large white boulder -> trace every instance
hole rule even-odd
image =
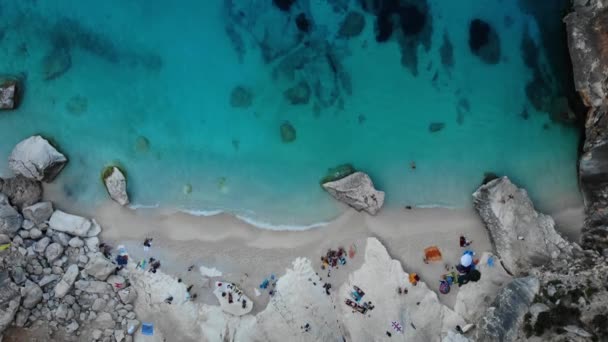
[[[49,221],[49,227],[56,231],[62,232],[81,237],[88,237],[98,235],[101,229],[95,222],[83,217],[66,213],[57,209],[52,215]]]
[[[9,157],[9,168],[16,174],[22,175],[27,178],[48,182],[52,181],[59,173],[63,168],[67,162],[67,158],[53,147],[48,141],[40,136],[32,136],[22,141],[15,146]]]
[[[473,194],[475,207],[488,229],[492,243],[506,270],[515,275],[523,275],[528,273],[532,267],[544,265],[558,259],[571,259],[573,255],[573,245],[565,240],[555,229],[555,222],[550,216],[537,212],[525,190],[517,187],[506,176],[491,181],[483,185]]]
[[[368,175],[362,172],[356,172],[338,180],[324,183],[323,188],[336,199],[350,206],[359,211],[364,210],[373,216],[379,211],[383,204],[385,195],[384,191],[379,191],[375,189],[372,181]]]
[[[126,179],[124,175],[119,168],[114,166],[107,171],[107,175],[104,171],[103,179],[107,190],[111,198],[119,204],[124,206],[129,204],[129,200],[127,192],[127,188]]]

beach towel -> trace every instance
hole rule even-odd
[[[149,336],[153,336],[154,334],[154,325],[151,323],[142,323],[142,327],[141,331],[143,335]]]
[[[443,260],[442,259],[442,255],[438,247],[436,246],[432,246],[425,248],[424,252],[425,254],[425,260],[434,262]]]

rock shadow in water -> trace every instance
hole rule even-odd
[[[497,32],[490,24],[480,19],[473,19],[469,25],[469,46],[472,53],[484,62],[488,64],[497,64],[501,58],[501,53],[500,40]]]
[[[454,61],[453,46],[446,31],[443,36],[443,41],[439,51],[440,51],[440,55],[442,64],[448,71],[448,72],[452,69],[454,65]]]
[[[401,54],[401,62],[415,77],[418,73],[418,58],[417,53],[419,45],[422,45],[427,52],[430,50],[432,34],[432,17],[428,3],[426,0],[415,1],[411,0],[395,1],[382,1],[360,0],[362,8],[366,11],[376,16],[375,31],[376,41],[380,43],[388,41],[393,35],[400,46]]]

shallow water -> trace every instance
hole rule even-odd
[[[230,1],[181,1],[179,8],[160,1],[110,1],[94,2],[58,0],[52,1],[13,1],[0,3],[0,72],[25,77],[25,97],[18,110],[0,115],[0,155],[8,155],[15,143],[36,132],[52,138],[71,161],[57,180],[67,195],[80,203],[97,203],[107,197],[98,175],[106,164],[119,163],[127,170],[132,201],[139,205],[156,205],[191,210],[224,210],[274,224],[309,224],[333,218],[341,209],[317,184],[328,168],[347,162],[370,174],[378,188],[387,191],[387,206],[398,207],[406,205],[462,207],[471,206],[471,195],[487,171],[508,175],[529,192],[540,208],[551,212],[580,203],[576,180],[578,129],[551,121],[548,113],[535,110],[526,97],[526,84],[534,75],[522,58],[521,43],[524,30],[528,28],[538,44],[541,38],[535,18],[522,12],[517,1],[429,1],[432,24],[429,49],[416,44],[417,76],[402,65],[399,46],[394,38],[384,43],[375,42],[374,17],[366,12],[364,31],[351,39],[335,38],[339,18],[325,2],[299,0],[294,12],[303,8],[316,21],[311,37],[301,42],[327,39],[333,59],[351,82],[336,82],[339,95],[330,106],[326,97],[312,94],[308,105],[291,105],[282,93],[302,79],[311,83],[335,67],[330,64],[297,67],[293,81],[275,72],[283,58],[266,63],[259,47],[260,30],[288,35],[289,29],[258,21],[257,25],[236,25],[224,8]],[[491,66],[472,54],[468,45],[468,26],[472,18],[482,18],[495,28],[500,38],[500,62]],[[231,106],[231,92],[237,85],[252,90],[251,105],[243,109]],[[453,48],[453,66],[442,65],[441,48],[446,31]],[[279,127],[287,121],[297,130],[295,142],[282,143]],[[242,44],[241,56],[226,33],[226,25],[239,33]],[[538,50],[542,70],[550,73],[545,50]],[[48,70],[62,64],[70,67],[57,75]],[[357,10],[358,1],[335,1]],[[438,133],[428,130],[432,123],[444,124]],[[266,13],[282,14],[271,5]],[[254,3],[258,0],[232,0],[237,3]],[[322,87],[333,87],[322,77]]]

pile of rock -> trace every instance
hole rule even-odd
[[[45,328],[50,334],[59,336],[64,340],[132,341],[130,334],[139,326],[133,307],[136,293],[129,285],[127,270],[120,270],[99,251],[99,235],[101,228],[95,221],[54,209],[51,202],[41,201],[42,193],[40,181],[54,178],[68,160],[41,137],[33,137],[18,145],[11,155],[11,168],[21,176],[2,180],[0,202],[0,336],[11,323],[18,327]],[[50,153],[41,153],[40,146]]]

